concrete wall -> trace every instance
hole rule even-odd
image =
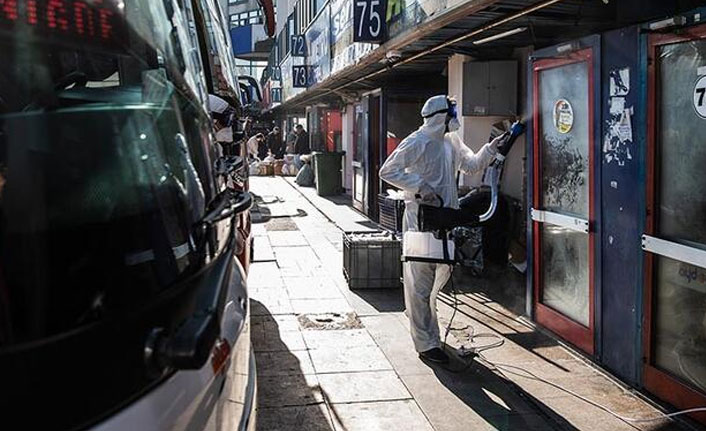
[[[516,143],[510,153],[506,162],[505,169],[501,184],[501,189],[505,194],[522,201],[523,165],[523,160],[525,156],[525,146],[524,137],[520,137]],[[460,116],[461,128],[458,132],[464,141],[472,150],[477,151],[488,141],[492,125],[507,118],[514,120],[514,118],[489,116],[482,117]],[[463,64],[474,59],[465,55],[456,54],[448,60],[448,95],[456,97],[459,107],[463,104]],[[461,175],[461,185],[476,186],[480,184],[482,173],[472,175]],[[523,53],[518,53],[517,60],[523,59],[518,65],[518,80],[525,68],[526,57]],[[523,100],[524,88],[522,79],[519,83],[520,93],[517,100]],[[459,116],[462,110],[459,108]]]

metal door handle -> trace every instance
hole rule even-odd
[[[558,226],[578,232],[589,233],[590,231],[590,226],[589,221],[584,219],[565,215],[543,210],[539,210],[532,208],[531,211],[531,216],[532,220],[542,223],[547,223]]]

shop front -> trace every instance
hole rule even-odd
[[[684,408],[706,405],[706,176],[703,171],[706,161],[706,146],[701,138],[706,132],[706,26],[701,25],[679,33],[651,34],[648,39],[648,96],[647,183],[646,228],[642,240],[645,261],[644,276],[644,360],[643,377],[646,388],[674,405]],[[706,420],[706,414],[701,414],[702,420]]]
[[[590,355],[594,353],[595,303],[597,272],[596,258],[598,246],[595,200],[597,176],[596,151],[600,146],[596,144],[596,104],[599,76],[596,66],[599,38],[590,38],[569,46],[576,48],[556,56],[558,47],[539,52],[541,58],[532,62],[534,155],[533,162],[534,185],[531,214],[533,224],[534,280],[534,312],[537,322],[552,330]]]
[[[698,25],[700,13],[692,13],[679,25],[654,32],[654,22],[623,28],[533,52],[528,69],[528,111],[532,113],[528,161],[528,200],[531,204],[529,238],[531,263],[527,286],[533,302],[530,310],[535,321],[551,331],[624,380],[683,410],[706,405],[706,180],[706,146],[699,137],[706,133],[706,25]],[[706,414],[694,413],[692,417],[706,423]]]
[[[382,137],[382,131],[386,129],[383,103],[384,99],[381,90],[376,90],[369,93],[364,94],[359,102],[355,104],[354,123],[354,140],[352,165],[353,171],[352,195],[354,207],[365,214],[373,220],[377,220],[377,195],[380,189],[378,172],[381,164],[381,143],[385,141]]]

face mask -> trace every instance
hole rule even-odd
[[[460,129],[460,123],[458,119],[456,118],[452,118],[448,123],[448,131],[450,132],[454,132]]]
[[[221,129],[216,133],[216,140],[219,142],[233,142],[233,132],[231,127],[225,127]]]

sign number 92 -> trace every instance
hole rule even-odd
[[[354,42],[378,42],[384,39],[386,31],[386,22],[383,18],[385,14],[386,1],[376,0],[355,0],[354,15]]]

